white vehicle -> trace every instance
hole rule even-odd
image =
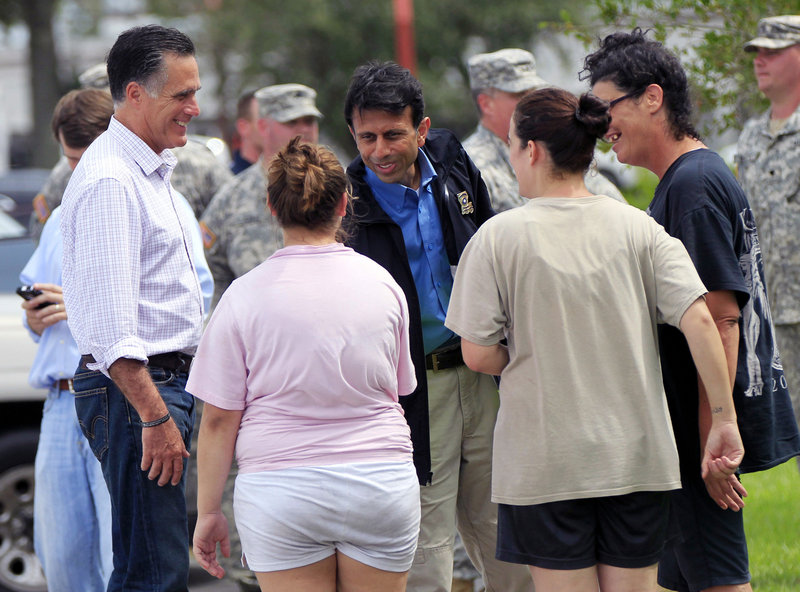
[[[33,252],[34,245],[25,228],[0,210],[0,378],[0,487],[0,592],[45,592],[47,588],[42,570],[33,550],[34,459],[38,440],[43,403],[48,391],[30,387],[27,379],[37,347],[22,324],[21,298],[15,293],[19,280],[19,273]]]

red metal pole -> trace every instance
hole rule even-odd
[[[416,52],[414,30],[414,19],[413,0],[393,0],[393,11],[395,27],[395,54],[397,63],[409,69],[416,76]]]

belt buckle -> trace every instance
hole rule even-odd
[[[437,372],[439,369],[439,361],[438,354],[436,353],[431,353],[432,371]]]
[[[76,394],[75,393],[73,385],[73,380],[74,379],[70,378],[68,380],[67,378],[69,392],[72,394]]]

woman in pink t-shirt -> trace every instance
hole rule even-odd
[[[409,350],[407,305],[402,291],[384,268],[339,243],[341,221],[348,208],[347,180],[344,171],[330,150],[294,140],[271,161],[268,172],[268,206],[283,228],[285,246],[258,267],[233,282],[220,301],[203,335],[186,389],[205,402],[198,444],[198,520],[194,536],[194,553],[201,565],[216,578],[224,574],[215,554],[218,542],[224,555],[229,554],[228,523],[220,508],[224,485],[234,454],[239,468],[234,495],[234,514],[243,549],[243,560],[255,573],[262,589],[304,591],[367,590],[403,591],[415,550],[420,518],[417,477],[412,461],[409,431],[398,397],[413,392],[416,382]]]

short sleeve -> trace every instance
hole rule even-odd
[[[672,237],[661,227],[657,226],[654,238],[653,257],[654,272],[656,283],[656,304],[660,320],[678,328],[682,316],[694,301],[705,294],[706,290],[685,247],[680,240]]]
[[[247,382],[246,349],[234,313],[234,299],[229,290],[223,297],[212,315],[198,347],[188,380],[186,390],[196,397],[217,407],[229,410],[242,410],[246,407]]]
[[[490,233],[485,231],[489,228],[485,226],[480,228],[467,245],[461,258],[456,274],[452,293],[444,325],[460,336],[476,344],[487,346],[496,344],[505,336],[504,331],[507,324],[507,316],[498,287],[494,262],[489,247]]]

